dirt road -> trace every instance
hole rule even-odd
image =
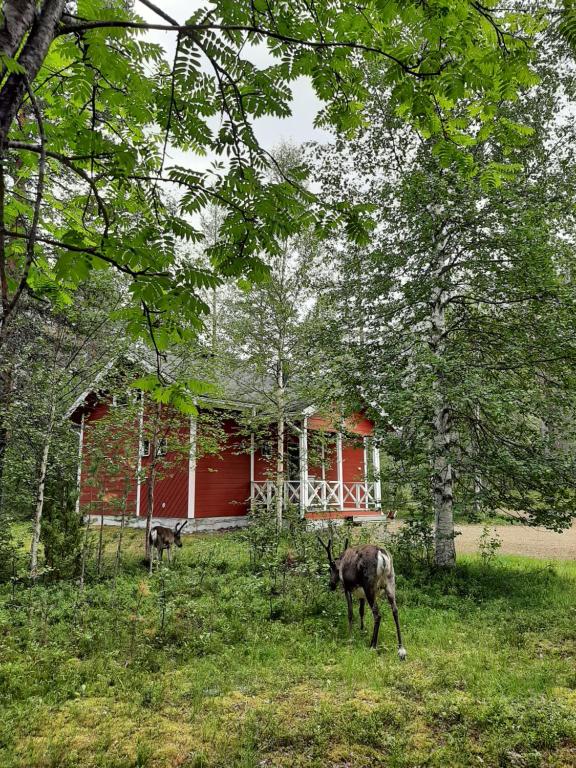
[[[533,528],[516,525],[510,526],[491,526],[491,532],[495,529],[502,542],[502,548],[498,551],[504,554],[522,555],[541,558],[566,559],[576,559],[576,522],[570,529],[560,534],[541,528]],[[483,525],[456,526],[461,533],[456,539],[456,546],[457,552],[466,553],[478,551],[478,542],[483,530]]]

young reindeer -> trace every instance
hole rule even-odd
[[[374,545],[365,545],[348,548],[348,539],[346,539],[342,555],[335,560],[332,553],[332,539],[326,545],[319,536],[318,538],[327,554],[330,567],[330,588],[334,591],[340,583],[343,587],[347,601],[349,633],[352,629],[353,613],[352,595],[358,596],[360,603],[360,626],[363,631],[365,604],[367,600],[373,614],[374,624],[370,647],[376,649],[381,618],[377,602],[380,592],[385,591],[395,621],[398,643],[398,654],[401,660],[405,659],[407,654],[402,642],[395,596],[395,577],[392,558],[388,552]]]
[[[154,526],[150,531],[149,538],[150,551],[149,568],[149,572],[151,575],[153,564],[155,550],[158,558],[162,562],[164,550],[167,550],[169,564],[172,560],[171,549],[173,545],[182,548],[181,534],[187,523],[187,520],[180,524],[176,524],[174,530],[164,526],[158,525]]]

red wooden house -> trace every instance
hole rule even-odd
[[[224,437],[216,454],[199,454],[198,447],[197,418],[172,414],[171,430],[178,435],[178,450],[173,451],[168,440],[165,446],[166,470],[158,475],[154,490],[154,518],[182,519],[187,518],[199,528],[243,524],[253,505],[264,505],[272,509],[276,490],[271,444],[254,434],[247,434],[240,417],[247,404],[206,402],[203,407],[217,410],[221,415],[220,431]],[[320,415],[313,407],[292,414],[286,438],[286,465],[285,502],[298,507],[302,516],[311,519],[374,517],[381,514],[381,497],[379,475],[379,453],[372,440],[374,424],[362,413],[356,413],[337,424],[335,419]],[[142,478],[150,461],[150,446],[145,438],[148,409],[142,404],[133,420],[110,448],[117,458],[115,472],[102,470],[98,489],[94,484],[94,456],[90,437],[101,419],[117,406],[110,397],[89,393],[75,409],[71,418],[79,426],[79,509],[83,514],[105,516],[111,521],[118,517],[122,499],[123,514],[144,519],[147,507],[147,487]]]

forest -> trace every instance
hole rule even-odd
[[[0,765],[9,768],[192,768],[226,766],[569,768],[576,765],[576,12],[573,0],[360,0],[169,0],[1,0],[0,22]]]

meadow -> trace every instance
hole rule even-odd
[[[408,660],[402,664],[396,653],[393,622],[385,600],[378,652],[368,650],[371,615],[362,634],[357,624],[348,639],[344,596],[327,590],[326,570],[312,536],[305,540],[306,563],[284,546],[274,561],[254,558],[254,546],[242,532],[187,536],[173,566],[160,568],[148,579],[141,557],[142,531],[127,531],[122,567],[113,574],[116,529],[108,529],[103,574],[89,578],[81,591],[75,583],[8,584],[0,592],[0,761],[2,768],[248,768],[271,766],[350,768],[385,766],[391,768],[494,766],[527,768],[576,766],[576,562],[546,562],[517,557],[462,557],[454,573],[439,574],[398,555],[397,570],[398,601]]]

